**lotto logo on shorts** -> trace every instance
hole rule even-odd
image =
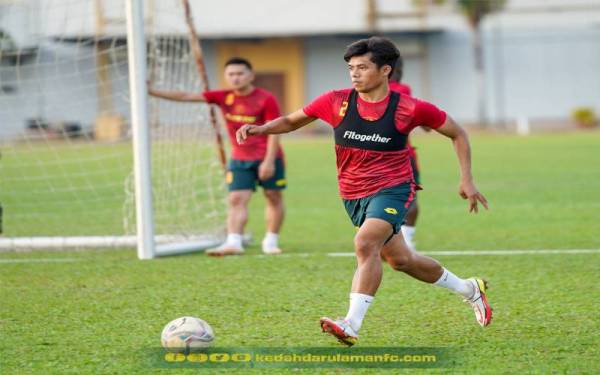
[[[397,215],[398,212],[397,211],[395,208],[393,208],[387,207],[389,208],[385,208],[384,211],[389,214],[396,215]]]

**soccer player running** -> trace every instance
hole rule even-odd
[[[278,237],[284,218],[284,205],[282,191],[286,186],[283,152],[277,135],[260,135],[243,144],[238,144],[235,140],[235,133],[244,123],[263,124],[280,116],[279,107],[275,98],[269,91],[253,86],[254,76],[252,66],[248,60],[235,57],[225,63],[225,80],[230,88],[226,90],[206,91],[202,93],[172,92],[161,91],[149,88],[149,94],[161,98],[184,102],[203,102],[219,105],[225,118],[232,147],[232,153],[226,177],[229,192],[228,196],[227,239],[221,246],[205,251],[210,256],[240,255],[244,253],[242,240],[245,226],[248,219],[248,205],[257,183],[263,187],[266,204],[265,212],[267,231],[262,242],[262,249],[265,254],[280,254],[281,250],[278,245]]]
[[[355,344],[365,315],[373,300],[382,278],[382,258],[395,270],[404,272],[419,280],[449,289],[464,297],[472,305],[478,324],[486,327],[492,319],[492,311],[486,296],[486,283],[480,278],[462,279],[443,267],[434,259],[421,255],[407,247],[399,229],[414,197],[415,186],[406,142],[409,132],[418,125],[428,126],[452,140],[458,158],[461,175],[459,189],[460,197],[468,200],[470,212],[478,213],[478,202],[487,208],[487,201],[475,186],[471,172],[470,146],[466,132],[441,110],[430,103],[389,91],[388,80],[400,53],[391,41],[380,37],[373,37],[350,44],[344,56],[348,66],[353,88],[327,92],[302,109],[259,126],[245,125],[237,131],[238,142],[243,144],[258,136],[291,132],[319,118],[330,124],[334,129],[339,188],[347,212],[355,226],[359,227],[354,242],[357,266],[352,283],[349,309],[346,317],[335,320],[325,317],[320,320],[322,330],[334,336],[348,346]]]
[[[405,242],[410,249],[416,250],[414,238],[416,231],[416,223],[419,213],[419,209],[416,190],[415,192],[415,196],[406,214],[404,223],[401,227],[401,231]],[[388,83],[390,90],[405,95],[412,96],[412,90],[410,86],[402,82],[403,72],[403,60],[401,56],[399,56]],[[420,178],[420,172],[417,157],[416,149],[412,145],[408,137],[406,147],[408,151],[413,174],[413,180],[418,187],[421,183]],[[428,132],[432,130],[425,126],[421,128]]]

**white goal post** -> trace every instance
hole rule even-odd
[[[225,191],[222,160],[223,149],[217,127],[212,124],[210,108],[204,104],[175,103],[148,97],[146,80],[151,79],[154,85],[167,90],[198,91],[207,88],[206,77],[198,73],[194,50],[186,24],[185,1],[101,0],[0,0],[0,168],[0,251],[82,248],[136,248],[139,260],[194,251],[217,245],[225,235]]]
[[[153,206],[152,202],[150,156],[150,142],[148,130],[147,106],[146,71],[146,48],[143,30],[143,5],[141,0],[126,1],[126,14],[129,75],[132,139],[133,140],[135,201],[137,225],[137,253],[139,259],[152,259],[156,251],[154,239]]]

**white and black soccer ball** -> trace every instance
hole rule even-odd
[[[164,328],[161,335],[161,342],[163,347],[168,351],[178,353],[189,353],[195,350],[209,347],[215,338],[213,330],[209,324],[200,318],[187,316],[178,318],[168,323]]]

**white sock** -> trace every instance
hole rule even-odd
[[[345,318],[345,320],[349,322],[351,327],[358,333],[362,325],[362,322],[369,307],[374,299],[374,296],[367,295],[358,293],[350,293],[350,304],[348,312]]]
[[[252,232],[246,232],[242,234],[242,245],[251,245],[253,242],[253,237]]]
[[[401,231],[404,239],[406,243],[409,247],[410,248],[414,250],[415,248],[414,241],[414,237],[416,229],[416,226],[402,225],[401,227]]]
[[[449,289],[465,297],[465,298],[469,298],[473,296],[474,292],[472,284],[468,280],[462,279],[458,277],[451,272],[444,268],[443,269],[443,275],[433,284],[435,285]]]
[[[277,248],[278,246],[278,234],[276,233],[271,232],[267,232],[262,242],[263,249],[270,249]]]
[[[224,244],[225,245],[229,247],[240,248],[241,250],[242,246],[242,239],[243,235],[242,234],[234,233],[229,233],[226,240]]]

